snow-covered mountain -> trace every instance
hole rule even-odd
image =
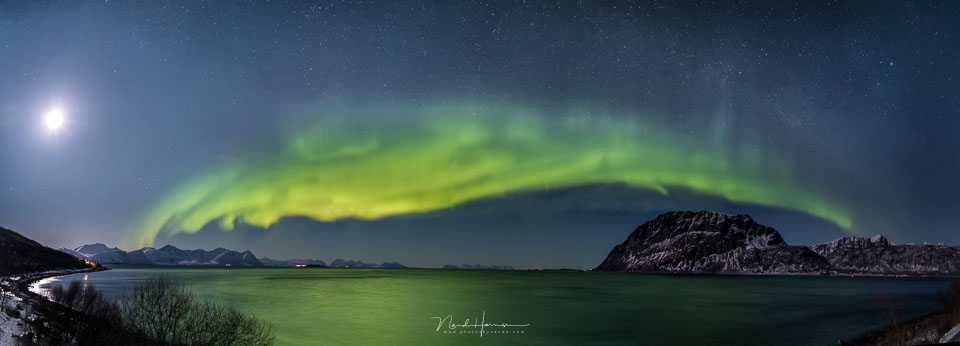
[[[903,275],[960,275],[960,248],[940,245],[893,245],[880,235],[870,238],[845,237],[832,242],[809,247],[787,245],[775,229],[758,224],[747,215],[728,214],[706,211],[676,211],[663,214],[639,227],[622,243],[616,246],[596,270],[603,271],[696,273],[830,274]]]
[[[84,245],[75,249],[68,249],[62,248],[58,250],[68,253],[75,256],[83,258],[90,257],[97,254],[113,250],[120,250],[116,248],[108,248],[105,244],[99,243],[91,244]]]
[[[676,211],[663,214],[639,227],[621,244],[616,246],[596,270],[604,271],[651,272],[747,273],[819,273],[826,265],[826,260],[806,247],[787,245],[775,229],[758,224],[747,215],[726,214],[711,212]]]
[[[60,251],[82,258],[105,264],[130,264],[141,265],[145,264],[160,265],[219,265],[242,266],[260,266],[264,265],[249,251],[240,252],[219,248],[211,251],[201,250],[182,250],[171,245],[165,246],[159,249],[147,247],[131,251],[124,251],[117,248],[110,248],[102,243],[85,245],[74,249],[61,248]]]

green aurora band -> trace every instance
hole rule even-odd
[[[432,109],[418,115],[358,121],[340,117],[293,136],[284,147],[270,154],[215,169],[179,186],[146,213],[133,219],[134,234],[125,243],[149,247],[160,233],[169,237],[181,232],[195,232],[215,219],[223,230],[232,230],[237,222],[266,227],[287,216],[307,216],[324,222],[347,218],[369,219],[439,210],[468,201],[520,192],[601,183],[621,183],[666,194],[669,187],[683,187],[702,194],[720,196],[730,201],[791,209],[829,220],[848,231],[853,224],[848,213],[790,175],[787,163],[765,159],[754,150],[739,151],[736,155],[698,140],[683,141],[639,120],[602,120],[582,116],[546,117],[528,111],[506,111],[482,108],[483,113],[454,109]]]

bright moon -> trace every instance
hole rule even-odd
[[[49,131],[56,132],[64,125],[65,119],[64,113],[58,107],[47,112],[45,116],[44,121],[46,127]]]

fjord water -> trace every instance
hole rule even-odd
[[[269,322],[275,327],[277,345],[354,344],[376,345],[399,344],[551,344],[633,344],[654,345],[709,344],[826,345],[870,331],[890,323],[886,306],[896,303],[901,320],[925,314],[934,306],[933,292],[949,285],[949,279],[756,276],[677,276],[565,271],[483,271],[426,269],[216,268],[126,267],[108,271],[51,278],[40,283],[40,290],[79,279],[114,297],[141,280],[163,274],[186,283],[198,296],[234,307]],[[438,333],[438,320],[430,318],[451,315],[456,325],[484,315],[486,323],[530,324],[526,327],[486,327],[482,338],[473,327],[457,328],[453,334],[445,324]],[[508,328],[514,333],[495,333]]]

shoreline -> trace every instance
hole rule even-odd
[[[9,287],[14,289],[5,292],[11,293],[18,298],[22,299],[35,298],[41,298],[49,302],[49,299],[40,294],[34,292],[30,290],[30,286],[36,282],[47,278],[84,273],[95,272],[109,270],[109,268],[104,268],[100,269],[94,268],[86,268],[84,269],[58,271],[51,271],[27,273],[17,276],[17,275],[0,278],[0,284],[4,287]]]
[[[38,320],[43,321],[48,321],[58,316],[76,316],[80,313],[49,300],[46,296],[30,290],[31,285],[43,279],[60,276],[108,270],[108,268],[87,268],[83,269],[36,272],[7,276],[0,278],[0,287],[4,296],[4,304],[0,304],[0,309],[5,310],[0,313],[5,318],[0,325],[0,345],[19,345],[24,334],[27,324],[34,323]]]
[[[34,292],[30,289],[33,284],[37,282],[49,278],[84,273],[96,272],[110,270],[110,268],[85,268],[87,269],[82,269],[62,271],[54,271],[31,273],[24,274],[24,275],[11,280],[22,299],[32,298],[33,299],[42,299],[48,302],[52,302],[49,298],[39,293]]]
[[[110,270],[110,268],[86,268],[84,269],[62,271],[53,271],[30,273],[24,274],[24,275],[12,280],[14,282],[18,289],[25,290],[31,293],[37,294],[29,289],[30,286],[36,282],[41,280],[54,277],[70,275],[82,273],[96,272]]]

